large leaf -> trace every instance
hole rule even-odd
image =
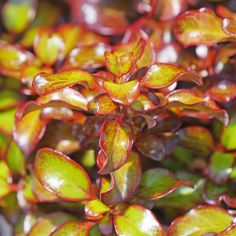
[[[125,125],[126,124],[121,125],[118,121],[106,121],[103,125],[102,131],[101,133],[99,142],[100,146],[107,157],[107,160],[100,171],[102,173],[103,170],[106,166],[106,171],[114,171],[121,167],[126,161],[128,157],[132,147],[133,142],[132,137],[132,133],[129,126]]]
[[[232,150],[236,149],[236,141],[235,137],[236,133],[236,117],[234,117],[230,122],[229,126],[224,128],[223,133],[221,137],[221,142],[224,147],[228,150]]]
[[[174,66],[170,64],[165,64],[157,63],[159,64],[152,65],[145,75],[142,81],[145,87],[157,89],[169,86],[179,80],[193,81],[199,85],[201,85],[202,81],[201,77],[197,74],[192,72],[186,71],[184,69]]]
[[[139,93],[139,83],[137,80],[133,80],[122,84],[118,84],[111,82],[107,81],[103,83],[104,88],[115,102],[120,103],[124,105],[128,105],[134,102],[137,97]]]
[[[54,231],[49,235],[52,236],[63,236],[67,235],[74,236],[86,236],[88,235],[90,230],[95,223],[93,222],[68,222],[61,225]]]
[[[50,93],[54,92],[66,87],[70,87],[77,84],[85,84],[89,86],[90,88],[94,88],[96,85],[95,81],[92,75],[84,71],[78,70],[69,70],[71,71],[66,71],[59,73],[51,75],[47,73],[43,72],[37,75],[34,80],[33,82],[33,86],[37,93],[41,95],[46,95]]]
[[[166,235],[162,227],[155,217],[151,212],[151,211],[139,205],[131,205],[131,206],[127,208],[123,214],[115,216],[114,219],[114,224],[116,232],[119,236],[125,235],[128,236],[134,236],[132,235],[141,236],[162,236]]]
[[[82,167],[68,157],[60,153],[48,148],[41,148],[37,153],[35,161],[35,173],[38,179],[43,186],[49,191],[61,198],[68,201],[75,201],[88,200],[93,198],[93,195],[91,187],[91,183],[88,175]]]
[[[232,166],[234,162],[234,157],[233,155],[229,153],[215,152],[212,156],[209,168],[209,172],[211,179],[215,181],[217,183],[221,183],[227,181],[228,177],[230,174],[232,170]]]
[[[183,14],[178,18],[177,23],[175,29],[175,34],[179,42],[185,46],[197,45],[201,44],[210,45],[214,45],[220,42],[227,40],[229,37],[222,28],[223,24],[223,20],[215,14],[213,10],[205,8],[200,8],[202,9],[188,11]]]
[[[218,233],[224,230],[232,224],[232,220],[233,220],[231,215],[221,208],[216,207],[212,206],[203,206],[193,209],[185,215],[174,220],[169,228],[168,232],[167,233],[168,236],[181,236],[186,235],[184,236],[203,235],[209,233]]]
[[[179,187],[185,184],[190,185],[191,183],[187,180],[181,181],[176,178],[171,172],[165,169],[160,168],[156,168],[154,169],[150,169],[144,172],[142,176],[140,184],[137,190],[136,195],[141,198],[149,199],[153,200],[158,199],[167,195],[171,193],[177,189]]]

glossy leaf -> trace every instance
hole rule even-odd
[[[236,149],[236,142],[235,138],[236,132],[236,118],[232,118],[228,127],[224,128],[223,133],[221,137],[221,142],[224,147],[228,150],[232,150]]]
[[[234,157],[233,155],[229,153],[216,152],[212,155],[210,164],[209,169],[211,179],[217,183],[221,183],[227,181],[228,177],[230,174],[232,170],[232,166],[234,161]]]
[[[128,208],[127,208],[123,214],[115,216],[114,220],[114,224],[117,235],[121,236],[122,235],[133,236],[131,235],[143,236],[147,235],[152,236],[162,236],[166,235],[160,224],[151,212],[143,207],[139,205],[132,205]]]
[[[14,134],[14,139],[24,153],[28,155],[33,150],[40,140],[44,134],[46,128],[47,122],[48,121],[40,119],[41,113],[41,109],[42,108],[38,107],[36,109],[31,111],[24,115],[18,120],[16,121],[13,136]],[[25,105],[25,109],[30,106],[30,103]]]
[[[111,82],[106,81],[103,85],[105,90],[107,91],[109,95],[115,102],[125,105],[129,105],[134,102],[137,97],[139,93],[139,83],[137,80],[133,80],[122,84],[118,84]]]
[[[161,161],[165,156],[165,148],[163,144],[159,138],[154,134],[150,133],[142,133],[137,137],[135,142],[136,146],[140,152],[142,154],[156,161]]]
[[[70,87],[77,84],[85,84],[89,86],[87,87],[94,88],[96,85],[93,76],[86,72],[79,70],[72,70],[70,71],[66,71],[56,74],[51,75],[43,72],[37,75],[34,80],[33,82],[33,86],[37,93],[41,95],[46,95],[50,93],[54,92],[67,87]]]
[[[33,19],[35,15],[36,11],[35,13],[36,1],[34,0],[24,0],[20,1],[14,0],[8,0],[4,5],[2,11],[2,18],[5,26],[10,32],[15,33],[20,33],[25,30],[28,25]],[[17,13],[17,18],[16,15],[16,11]]]
[[[106,121],[103,125],[102,131],[100,137],[99,144],[102,149],[107,157],[107,162],[106,160],[105,164],[100,171],[100,174],[105,167],[106,167],[107,171],[114,171],[121,167],[126,162],[132,147],[133,142],[132,137],[132,133],[129,126],[125,125],[121,125],[118,121]]]
[[[219,233],[224,230],[232,224],[232,216],[227,213],[226,211],[221,208],[220,208],[213,206],[202,206],[194,209],[193,209],[185,215],[181,217],[180,217],[173,221],[167,233],[168,236],[180,236],[184,235],[188,236],[193,235],[202,235],[208,233]]]
[[[74,220],[74,218],[67,214],[62,212],[56,212],[51,214],[50,214],[38,219],[31,229],[28,234],[28,236],[47,236],[55,230],[57,226],[65,222],[66,222]]]
[[[175,30],[175,34],[178,40],[182,45],[187,46],[202,44],[209,45],[209,46],[214,45],[220,42],[225,41],[229,38],[229,35],[225,33],[222,28],[223,20],[214,13],[214,11],[208,8],[200,8],[202,9],[188,11],[184,13],[178,18]]]
[[[171,172],[165,169],[160,168],[156,168],[154,169],[150,169],[144,172],[142,176],[140,184],[137,190],[136,195],[141,198],[149,199],[153,200],[161,198],[171,193],[176,190],[176,189],[182,185],[191,185],[191,184],[188,180],[182,181],[178,180]]]
[[[61,198],[68,201],[75,201],[88,200],[93,198],[90,179],[84,169],[78,164],[72,160],[68,157],[60,153],[48,148],[43,148],[38,151],[36,156],[35,165],[35,173],[38,179],[43,186],[49,191]]]
[[[145,75],[142,81],[145,87],[157,89],[170,86],[172,84],[179,80],[183,80],[190,81],[194,82],[200,85],[202,84],[202,80],[200,76],[197,74],[192,72],[186,71],[184,69],[174,66],[170,64],[163,64],[159,63],[151,66]]]
[[[184,147],[195,153],[205,157],[210,155],[214,149],[214,141],[212,136],[208,129],[205,128],[200,126],[189,126],[179,131],[179,144]]]
[[[91,228],[94,224],[93,222],[68,222],[61,225],[54,231],[49,235],[52,236],[62,236],[66,235],[75,236],[82,236],[89,235],[89,232]]]

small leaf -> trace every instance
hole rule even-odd
[[[68,201],[75,201],[90,200],[93,196],[91,188],[91,183],[89,178],[87,174],[83,168],[78,164],[72,160],[68,157],[60,153],[48,148],[41,148],[37,153],[35,161],[35,173],[38,179],[43,186],[49,191],[61,198]]]
[[[223,133],[221,137],[221,142],[224,147],[228,150],[232,150],[236,149],[236,141],[235,137],[236,133],[236,117],[234,117],[230,122],[229,126],[224,128]]]
[[[209,172],[210,178],[216,182],[217,183],[222,183],[226,182],[232,170],[232,166],[234,161],[234,157],[233,155],[229,153],[215,152],[212,156],[209,168]]]
[[[10,193],[11,189],[10,187],[10,183],[9,183],[11,179],[10,175],[10,171],[6,163],[2,161],[0,161],[0,198],[4,197],[5,196],[9,193]]]
[[[41,108],[38,106],[37,108],[29,112],[24,115],[18,120],[15,123],[14,134],[13,132],[14,139],[21,149],[27,155],[31,153],[40,140],[44,134],[47,125],[47,121],[40,118],[41,112]],[[31,104],[31,102],[27,103],[23,109],[24,110],[26,111],[28,106],[29,108]]]
[[[19,1],[15,0],[8,0],[4,5],[2,9],[2,16],[3,22],[8,31],[18,34],[25,30],[28,25],[33,19],[35,15],[36,11],[36,1],[34,0],[23,0]],[[17,18],[16,15],[16,11],[17,13]]]
[[[51,75],[44,72],[41,73],[36,76],[33,82],[33,86],[36,91],[39,95],[46,95],[50,93],[54,92],[67,87],[70,87],[77,84],[84,84],[88,85],[89,88],[94,88],[96,85],[95,81],[92,75],[84,71],[78,70],[73,70],[69,71],[66,71],[56,74]]]
[[[126,124],[121,125],[118,121],[106,121],[103,125],[102,131],[100,137],[99,144],[102,149],[107,157],[107,161],[104,166],[100,171],[101,173],[106,166],[106,171],[114,171],[121,167],[126,162],[132,147],[133,142],[132,137],[132,133],[129,126],[125,125]]]
[[[176,178],[171,172],[165,169],[160,168],[156,168],[154,169],[150,169],[144,172],[142,176],[140,184],[137,190],[136,194],[138,197],[153,200],[161,198],[171,193],[177,189],[179,187],[183,185],[192,185],[190,184],[192,183],[187,180],[181,181]]]
[[[92,227],[95,223],[93,222],[68,222],[61,225],[54,231],[49,235],[52,236],[63,236],[67,235],[74,236],[85,236],[89,235],[89,232]]]
[[[229,35],[225,33],[222,28],[223,20],[214,13],[214,11],[208,8],[200,8],[202,9],[188,11],[184,13],[177,19],[177,23],[175,29],[175,34],[178,40],[182,45],[186,46],[197,45],[202,44],[211,46],[229,39]]]
[[[20,96],[16,93],[12,91],[8,90],[5,90],[1,91],[0,95],[0,99],[1,103],[0,106],[0,110],[4,110],[16,107],[19,104]]]
[[[134,102],[137,97],[139,93],[139,83],[137,80],[133,80],[122,84],[118,84],[111,82],[107,81],[103,83],[104,88],[108,93],[111,98],[116,102],[125,105],[129,105]]]
[[[21,150],[20,149],[14,141],[11,141],[8,147],[7,156],[6,154],[6,159],[8,166],[13,172],[23,175],[25,174],[25,157]]]
[[[115,216],[114,219],[114,224],[116,232],[118,236],[125,235],[129,236],[133,235],[140,236],[162,236],[166,235],[162,227],[153,214],[147,209],[139,205],[132,205],[128,208],[127,208],[123,214]]]
[[[174,66],[170,64],[165,64],[157,63],[159,64],[152,65],[145,75],[143,79],[141,80],[145,87],[157,89],[167,87],[179,80],[191,81],[197,83],[195,84],[201,85],[202,81],[201,77],[197,74],[192,72],[186,71],[184,69]]]
[[[11,135],[13,130],[15,119],[16,109],[9,109],[11,110],[7,110],[0,112],[0,132],[6,135]]]
[[[75,220],[74,217],[71,216],[65,213],[60,212],[57,212],[47,215],[44,216],[36,221],[36,222],[30,230],[27,236],[49,236],[52,231],[56,229],[57,226],[65,222]]]
[[[102,218],[104,213],[110,211],[110,208],[104,204],[100,201],[96,199],[95,200],[89,201],[85,206],[85,210],[86,218],[93,220],[98,220]]]
[[[189,126],[179,131],[179,144],[184,147],[201,156],[209,156],[212,152],[214,149],[214,141],[212,135],[209,130],[203,127],[199,126]]]
[[[170,236],[179,236],[186,235],[184,236],[197,235],[203,235],[209,233],[219,233],[224,230],[232,224],[232,216],[225,211],[224,209],[213,206],[202,206],[195,208],[183,216],[178,218],[172,222],[172,223],[168,230],[167,235]]]
[[[236,84],[232,82],[227,80],[223,80],[215,84],[206,91],[206,94],[212,98],[212,99],[221,103],[224,103],[229,102],[234,99],[236,98],[235,92],[236,88]]]
[[[163,144],[159,138],[155,135],[151,133],[142,133],[136,138],[135,143],[137,148],[140,152],[142,154],[156,161],[161,161],[165,156],[165,148]]]

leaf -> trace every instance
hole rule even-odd
[[[234,224],[222,232],[217,235],[219,236],[234,236],[236,233],[236,225]]]
[[[156,161],[160,161],[164,159],[165,155],[165,148],[163,144],[159,138],[154,134],[150,133],[140,133],[137,137],[135,141],[135,144],[140,153],[147,157],[148,157]]]
[[[49,236],[52,231],[56,229],[57,226],[65,222],[75,220],[74,217],[62,212],[56,212],[51,214],[43,216],[44,217],[39,218],[30,230],[27,236]]]
[[[79,92],[74,89],[70,88],[64,88],[62,90],[39,97],[37,101],[38,102],[42,104],[47,104],[51,102],[52,101],[61,101],[66,103],[72,106],[77,109],[81,109],[87,111],[87,99]]]
[[[106,172],[108,171],[109,172],[114,171],[120,168],[126,162],[132,147],[133,143],[132,137],[132,133],[129,126],[128,126],[124,124],[121,125],[118,121],[105,121],[102,130],[99,141],[99,144],[101,148],[104,152],[107,157],[107,161],[104,166],[100,171],[100,173],[104,173],[103,169],[106,167]]]
[[[234,117],[230,122],[229,126],[224,128],[223,133],[221,137],[221,142],[224,147],[228,150],[232,150],[236,149],[236,142],[235,138],[236,132],[236,117]]]
[[[91,222],[68,222],[61,225],[54,231],[49,235],[52,236],[63,236],[67,235],[74,236],[84,236],[88,235],[90,230],[95,223]]]
[[[162,227],[153,214],[147,209],[139,205],[132,205],[126,209],[124,213],[120,215],[116,215],[114,218],[114,222],[115,230],[118,236],[124,235],[131,236],[135,235],[138,236],[162,236],[166,235]]]
[[[51,75],[44,72],[41,73],[36,76],[33,82],[33,86],[36,91],[39,95],[46,95],[50,93],[54,92],[67,87],[70,87],[77,84],[84,84],[88,85],[89,88],[93,89],[96,85],[95,81],[92,75],[84,71],[78,70],[69,70],[71,71],[66,71],[59,73]]]
[[[3,90],[2,92],[1,90],[0,97],[1,102],[0,106],[0,110],[3,110],[12,108],[16,107],[19,103],[20,97],[17,93],[9,90]]]
[[[200,119],[209,119],[212,117],[214,117],[221,121],[224,125],[228,125],[228,115],[226,111],[218,107],[212,99],[211,101],[208,97],[204,98],[202,94],[188,89],[180,89],[172,92],[167,96],[169,103],[169,107],[171,110],[179,115],[183,116],[187,116],[194,117]]]
[[[179,144],[184,147],[197,154],[204,157],[209,156],[213,151],[215,147],[214,142],[212,135],[208,129],[200,126],[189,126],[179,131]]]
[[[1,134],[1,131],[0,134],[0,158],[1,160],[4,156],[5,157],[7,149],[7,146],[9,141],[9,137],[8,137],[5,135]]]
[[[55,32],[53,32],[48,28],[42,28],[35,37],[33,46],[34,50],[35,53],[42,63],[48,65],[46,66],[50,66],[52,65],[58,60],[59,60],[63,59],[65,46],[62,38],[60,34]]]
[[[200,8],[202,9],[188,11],[179,16],[175,28],[175,35],[180,43],[186,47],[189,46],[202,44],[211,46],[216,44],[220,42],[223,42],[229,39],[229,35],[225,33],[222,27],[223,23],[223,19],[222,19],[215,14],[214,11],[208,8]]]
[[[8,166],[13,172],[23,175],[25,174],[25,157],[21,150],[20,149],[14,141],[12,140],[9,145],[8,147],[7,156],[6,154],[6,159]]]
[[[203,235],[209,233],[219,233],[224,230],[232,224],[232,216],[229,214],[223,209],[218,207],[212,206],[202,206],[195,208],[183,216],[178,218],[174,220],[168,230],[167,235],[170,236],[180,236],[184,235],[188,236],[193,235]]]
[[[171,172],[166,169],[158,168],[154,168],[156,169],[150,169],[144,172],[142,176],[140,184],[135,195],[141,198],[147,199],[154,200],[161,198],[171,193],[177,189],[179,187],[183,185],[192,185],[190,184],[192,183],[187,180],[181,181],[176,178]]]
[[[212,98],[212,99],[221,103],[225,103],[229,102],[234,99],[236,98],[235,92],[236,88],[236,84],[232,82],[227,80],[224,80],[217,83],[216,83],[206,91],[206,94]]]
[[[197,83],[195,84],[201,85],[202,81],[201,77],[197,74],[192,72],[186,71],[184,69],[168,64],[157,63],[153,65],[152,65],[146,73],[142,80],[143,85],[149,88],[157,89],[167,87],[176,82],[179,80],[191,81]]]
[[[212,154],[211,161],[209,167],[209,174],[211,179],[217,183],[222,183],[226,182],[232,170],[232,166],[234,162],[234,157],[233,155],[229,153],[224,153],[216,151],[213,155]]]
[[[40,117],[41,113],[41,107],[37,106],[37,104],[35,105],[35,109],[27,113],[27,110],[31,105],[35,104],[31,102],[25,104],[24,108],[21,109],[25,111],[26,111],[26,115],[25,113],[20,119],[16,120],[15,124],[14,133],[13,132],[14,139],[18,145],[25,154],[30,154],[43,136],[48,122],[46,120],[42,120]]]
[[[8,0],[4,5],[2,9],[2,17],[4,25],[7,29],[9,32],[17,34],[23,32],[31,21],[32,21],[35,15],[36,11],[36,1],[34,0],[23,0],[19,1],[15,0]],[[17,13],[17,18],[16,15],[16,11]]]
[[[111,82],[108,81],[104,82],[103,86],[104,88],[112,99],[116,102],[125,105],[129,105],[134,102],[137,97],[139,93],[139,83],[137,80],[133,80],[122,84],[118,84]]]
[[[0,112],[0,132],[6,135],[10,136],[12,133],[14,125],[15,119],[16,109],[9,109],[11,110],[7,110]]]
[[[2,161],[0,161],[0,198],[4,197],[5,196],[9,193],[10,193],[11,189],[10,187],[10,183],[9,183],[11,179],[10,175],[10,171],[6,163]]]
[[[100,201],[96,199],[95,200],[89,201],[85,206],[85,210],[84,208],[85,214],[87,219],[96,220],[98,220],[102,218],[104,213],[111,211],[109,210],[111,209]]]
[[[60,153],[48,148],[42,148],[37,152],[35,162],[35,173],[37,177],[40,182],[44,187],[46,189],[61,198],[67,201],[76,201],[89,200],[93,198],[93,195],[91,187],[91,183],[89,177],[83,168],[78,164],[72,160],[68,157]]]

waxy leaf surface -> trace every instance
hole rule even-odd
[[[72,70],[70,71],[66,71],[56,74],[51,75],[44,72],[41,73],[36,76],[33,82],[33,86],[37,93],[41,95],[46,95],[53,92],[57,91],[63,88],[70,87],[77,84],[85,84],[89,86],[87,87],[93,88],[96,84],[94,79],[93,76],[88,73],[84,71],[78,70]]]
[[[76,201],[87,200],[92,198],[91,182],[87,174],[83,168],[78,164],[72,160],[68,157],[60,153],[48,148],[41,148],[37,153],[35,163],[35,173],[38,179],[43,186],[49,191],[61,198],[68,201]]]
[[[188,185],[192,184],[187,180],[183,181],[178,180],[171,172],[166,169],[158,168],[154,168],[156,169],[150,169],[144,172],[141,179],[140,184],[137,190],[136,195],[141,198],[149,199],[153,200],[158,199],[167,195],[171,193],[184,184]]]
[[[224,147],[228,150],[232,150],[236,149],[236,138],[235,140],[236,134],[236,118],[234,117],[230,122],[229,126],[224,128],[223,133],[221,137],[221,142]]]
[[[225,211],[224,209],[212,206],[203,206],[193,209],[185,215],[174,220],[169,228],[168,232],[167,233],[168,236],[179,236],[186,235],[184,236],[203,235],[209,233],[219,233],[224,230],[232,224],[232,216]]]
[[[132,235],[141,236],[162,236],[166,235],[160,224],[151,212],[151,211],[139,205],[131,205],[130,207],[126,209],[124,213],[122,215],[118,215],[114,217],[114,224],[117,235],[120,236],[124,235],[129,236],[134,236]]]

